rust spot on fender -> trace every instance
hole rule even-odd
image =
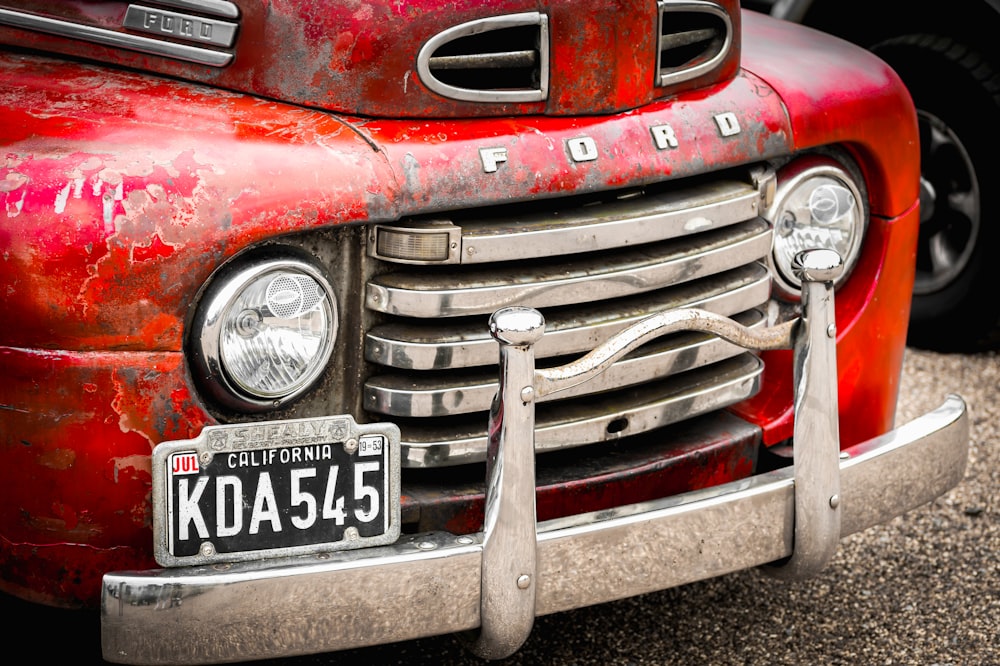
[[[38,463],[43,466],[51,469],[64,470],[71,468],[75,462],[76,458],[76,451],[69,449],[56,449],[43,452],[38,456]]]
[[[32,529],[42,533],[58,534],[58,538],[68,543],[76,542],[85,543],[102,533],[101,527],[87,522],[85,514],[64,503],[54,502],[49,508],[51,515],[42,516],[38,515],[24,514],[22,518]]]

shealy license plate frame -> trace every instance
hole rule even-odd
[[[152,457],[154,557],[161,566],[174,567],[257,560],[386,545],[396,542],[400,534],[400,435],[398,427],[391,423],[358,424],[350,415],[208,426],[194,439],[163,442],[154,448]],[[241,514],[236,515],[236,493],[240,493]],[[232,511],[218,513],[219,499]],[[182,520],[186,538],[180,540]]]

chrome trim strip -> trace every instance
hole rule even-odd
[[[239,8],[235,3],[224,0],[154,0],[159,4],[172,7],[178,9],[195,11],[216,16],[223,18],[234,19],[239,18]]]
[[[730,225],[756,217],[761,211],[762,193],[748,184],[735,181],[722,181],[715,183],[695,186],[679,191],[606,203],[599,206],[559,211],[557,218],[548,213],[528,217],[505,219],[501,225],[492,220],[462,224],[462,264],[470,264],[569,255],[576,253],[598,251],[665,240]]]
[[[407,537],[394,546],[336,554],[329,557],[237,564],[224,570],[209,567],[108,573],[104,578],[101,607],[103,654],[106,661],[135,664],[206,663],[270,658],[312,652],[327,652],[473,629],[480,624],[482,546],[479,535],[424,534]],[[554,613],[686,584],[779,560],[792,554],[794,487],[790,467],[770,474],[646,503],[538,524],[536,615]],[[957,485],[964,473],[968,452],[968,418],[963,400],[951,395],[940,408],[892,432],[847,449],[840,464],[843,507],[841,538],[885,521],[932,500]],[[241,638],[237,641],[219,641],[220,625]],[[330,618],[336,618],[336,631],[330,631]]]
[[[529,67],[537,64],[536,52],[532,50],[522,50],[505,52],[449,56],[430,56],[429,63],[431,68],[440,70],[490,67],[499,64],[504,67]]]
[[[752,263],[732,271],[643,296],[629,302],[617,301],[612,314],[607,308],[582,305],[572,310],[572,319],[554,314],[547,322],[547,334],[536,347],[536,357],[542,358],[585,351],[629,325],[655,312],[686,307],[696,307],[728,316],[767,303],[771,288],[770,275],[761,264]],[[436,323],[431,327],[399,323],[392,323],[375,327],[366,335],[365,356],[369,361],[393,368],[409,370],[435,370],[492,365],[496,359],[496,346],[479,321],[454,325],[443,332]]]
[[[477,373],[471,376],[439,378],[434,376],[384,375],[374,377],[367,381],[364,388],[365,410],[396,417],[436,417],[487,411],[498,388],[495,373]],[[586,395],[626,388],[638,384],[656,381],[691,369],[708,365],[741,354],[742,348],[712,336],[695,334],[660,340],[651,344],[649,349],[620,360],[599,377],[577,388],[566,390],[553,397],[539,398],[539,402]],[[759,311],[753,311],[735,319],[751,329],[764,326],[764,315]]]
[[[120,48],[217,67],[228,65],[234,57],[232,53],[218,51],[144,37],[20,12],[0,8],[0,24],[44,33],[71,39],[77,39],[115,48]]]
[[[540,409],[536,417],[535,448],[538,452],[564,449],[643,433],[733,404],[754,395],[759,388],[763,364],[756,356],[745,354],[662,381],[600,396],[588,404],[586,400]],[[403,431],[401,447],[403,468],[440,467],[480,462],[486,458],[488,439],[485,427],[463,434],[441,428],[427,427]]]
[[[548,17],[538,12],[526,12],[504,16],[497,16],[479,19],[458,25],[439,33],[426,42],[418,53],[416,67],[421,82],[434,92],[448,98],[462,101],[483,102],[534,102],[547,100],[549,73],[549,48]],[[539,80],[537,89],[523,90],[479,90],[456,87],[441,82],[434,75],[431,69],[432,56],[438,48],[456,39],[467,36],[500,29],[524,26],[539,26]]]
[[[395,315],[425,318],[486,314],[514,303],[537,308],[626,297],[728,270],[766,256],[771,249],[771,228],[758,218],[744,223],[668,242],[665,246],[647,245],[629,252],[625,251],[613,258],[603,254],[600,261],[582,259],[547,268],[541,267],[538,274],[526,274],[522,268],[514,272],[497,268],[463,276],[462,287],[455,287],[453,274],[441,276],[401,273],[378,276],[366,285],[366,305],[369,309]],[[606,266],[605,261],[620,262]]]

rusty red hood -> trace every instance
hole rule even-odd
[[[529,114],[582,115],[619,112],[690,89],[734,77],[739,63],[740,12],[737,0],[695,3],[666,0],[459,0],[454,2],[379,0],[172,0],[91,2],[87,0],[0,0],[0,43],[75,56],[163,74],[307,106],[371,117],[474,117]]]

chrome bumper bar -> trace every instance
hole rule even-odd
[[[541,334],[541,318],[535,311],[516,309],[495,314],[491,327],[501,346],[501,387],[492,415],[484,532],[461,536],[439,533],[410,536],[391,546],[289,559],[137,572],[114,572],[104,576],[102,599],[102,643],[106,661],[141,664],[218,663],[333,651],[476,629],[472,648],[483,657],[499,658],[515,651],[529,635],[534,617],[650,592],[766,564],[774,571],[798,577],[814,574],[828,561],[841,537],[880,523],[942,495],[962,479],[967,459],[968,427],[965,403],[952,395],[939,408],[898,429],[840,452],[837,445],[832,276],[836,264],[817,254],[804,259],[804,316],[799,324],[759,334],[708,313],[685,311],[658,315],[623,332],[581,360],[559,368],[535,371],[531,345]],[[536,523],[534,505],[533,400],[541,393],[555,391],[589,379],[636,346],[666,331],[691,328],[714,331],[740,345],[755,348],[794,347],[796,382],[795,463],[792,467],[707,489],[620,508]]]

